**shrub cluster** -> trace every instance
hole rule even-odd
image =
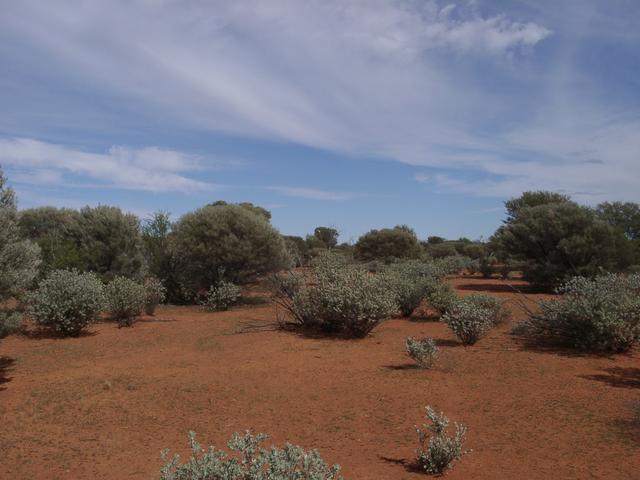
[[[83,273],[73,270],[54,270],[49,273],[45,279],[40,282],[37,289],[28,296],[27,301],[29,314],[38,325],[51,330],[58,334],[70,336],[78,335],[83,329],[96,319],[104,304],[104,293],[103,284],[94,273]]]
[[[268,437],[264,434],[252,435],[249,431],[242,435],[234,433],[227,446],[234,453],[230,455],[224,451],[211,446],[205,451],[195,438],[195,433],[190,432],[189,438],[191,457],[187,463],[181,463],[177,455],[169,459],[167,450],[162,451],[162,457],[166,463],[161,470],[160,480],[342,480],[339,465],[330,466],[326,464],[316,450],[306,451],[300,446],[287,444],[283,447],[272,447],[268,450],[262,447],[261,443]]]
[[[320,330],[326,333],[342,334],[357,337],[364,337],[383,320],[394,314],[397,310],[394,291],[390,289],[384,275],[370,275],[363,267],[346,264],[335,255],[329,253],[318,257],[314,262],[312,283],[308,284],[302,276],[291,273],[287,280],[278,282],[274,300],[287,311],[292,320],[301,327]]]
[[[224,311],[237,302],[241,294],[241,288],[232,283],[222,280],[215,285],[211,286],[201,303],[204,308],[209,311]]]
[[[118,276],[111,281],[105,288],[106,300],[107,309],[113,319],[117,320],[119,326],[132,326],[136,318],[141,314],[145,307],[146,299],[146,294],[144,286],[128,278]]]
[[[447,430],[449,424],[449,420],[442,412],[439,416],[430,406],[426,406],[426,418],[432,423],[423,425],[423,429],[416,427],[419,440],[419,446],[417,450],[417,461],[419,466],[428,474],[440,474],[452,467],[453,462],[461,458],[467,451],[463,451],[466,428],[464,424],[455,423],[455,435],[452,437],[448,435]]]
[[[409,261],[405,262],[392,264],[382,270],[384,274],[385,278],[396,295],[396,301],[402,316],[409,317],[425,298],[427,294],[436,288],[435,284],[439,281],[439,271],[431,264],[418,261]]]
[[[450,285],[442,281],[435,281],[431,283],[426,295],[426,298],[429,305],[434,308],[442,315],[450,311],[458,300],[458,297]]]
[[[166,289],[162,281],[154,277],[149,277],[144,281],[145,299],[145,313],[148,315],[154,315],[156,307],[166,299]]]
[[[430,338],[419,340],[412,337],[407,337],[405,343],[406,353],[422,368],[431,368],[434,364],[437,358],[439,350],[434,340]]]
[[[505,321],[510,316],[502,301],[487,295],[481,294],[473,294],[456,301],[450,309],[443,315],[442,319],[463,344],[468,345],[474,344],[494,326]]]
[[[629,276],[610,274],[591,278],[575,277],[557,289],[557,293],[562,295],[560,299],[539,301],[539,312],[529,312],[528,318],[519,326],[519,330],[527,335],[534,336],[552,337],[574,348],[598,352],[622,352],[627,351],[640,340],[640,275]]]

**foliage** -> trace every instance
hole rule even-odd
[[[307,264],[309,257],[309,248],[307,242],[302,237],[296,236],[283,236],[287,251],[294,267],[300,267]]]
[[[439,281],[440,274],[440,270],[432,264],[416,261],[408,261],[406,262],[396,263],[392,264],[381,270],[385,274],[385,278],[396,295],[396,301],[403,316],[409,317],[427,295],[427,293],[435,289],[434,283]]]
[[[507,218],[506,223],[510,223],[519,217],[522,211],[527,208],[531,208],[544,205],[566,203],[570,203],[571,201],[570,197],[566,195],[547,191],[526,191],[519,197],[513,198],[505,202],[505,206],[507,213]]]
[[[429,244],[426,252],[429,256],[433,258],[437,258],[452,257],[458,254],[457,250],[453,244],[449,242],[441,242],[439,243]]]
[[[290,273],[286,280],[277,282],[274,298],[277,304],[284,308],[294,322],[303,328],[320,330],[326,333],[339,334],[357,337],[364,337],[383,320],[393,314],[397,309],[394,292],[390,289],[384,275],[371,275],[361,266],[346,264],[336,254],[325,254],[315,260],[313,267],[313,283],[308,286],[302,274]]]
[[[525,278],[541,288],[550,288],[572,276],[593,276],[603,271],[618,271],[628,266],[632,254],[629,243],[622,233],[601,219],[589,208],[580,206],[566,199],[556,203],[545,203],[528,206],[533,201],[527,198],[530,192],[526,192],[521,198],[507,202],[509,217],[506,223],[496,233],[492,239],[493,244],[506,255],[523,263],[523,273]],[[523,199],[530,203],[523,203]]]
[[[337,245],[339,233],[337,229],[329,227],[315,227],[313,237],[323,244],[324,248],[331,249]]]
[[[426,338],[421,340],[411,337],[407,337],[405,341],[405,347],[408,355],[422,368],[431,368],[435,362],[437,358],[439,350],[434,340],[430,338]]]
[[[7,310],[0,310],[0,338],[3,338],[20,330],[22,323],[22,316],[19,312]]]
[[[458,300],[458,298],[451,286],[440,280],[431,283],[426,295],[426,298],[429,305],[437,310],[441,315],[446,313],[451,310]]]
[[[322,459],[316,450],[306,451],[301,447],[287,443],[283,448],[273,446],[269,450],[262,448],[261,443],[268,437],[264,434],[253,435],[248,431],[243,435],[234,433],[227,445],[235,456],[211,446],[205,451],[196,440],[194,431],[189,433],[191,456],[188,462],[181,464],[177,455],[169,459],[167,450],[162,451],[162,457],[166,462],[161,471],[161,480],[343,480],[339,473],[340,467],[336,465],[330,467]]]
[[[154,315],[156,307],[166,299],[166,289],[163,284],[162,281],[155,277],[149,277],[144,281],[145,299],[145,313],[148,315]]]
[[[119,326],[132,326],[137,316],[140,315],[145,307],[146,297],[145,287],[135,281],[121,276],[117,276],[105,286],[106,303],[107,309],[113,319],[117,320]]]
[[[119,276],[124,276],[130,278],[141,279],[146,267],[144,258],[139,219],[135,215],[122,212],[118,207],[102,206],[94,207],[85,207],[80,210],[81,220],[81,249],[85,270],[96,272],[103,280],[107,281]]]
[[[631,240],[640,240],[640,204],[629,202],[606,202],[597,206],[596,211],[600,217],[612,226],[620,230]]]
[[[464,424],[455,423],[455,435],[452,437],[448,435],[447,430],[449,424],[449,420],[443,413],[437,414],[430,406],[426,406],[426,417],[431,423],[423,425],[423,429],[416,427],[419,440],[419,446],[417,450],[417,461],[420,467],[428,474],[441,474],[446,470],[452,468],[453,462],[460,459],[464,454],[469,452],[463,450],[466,432],[466,428]]]
[[[558,293],[562,295],[560,299],[538,301],[539,312],[529,312],[528,318],[519,326],[519,331],[530,336],[552,337],[574,348],[597,352],[624,352],[632,348],[640,339],[640,275],[628,276],[610,274],[591,278],[575,277],[557,289]]]
[[[507,321],[510,317],[510,313],[506,306],[504,301],[490,295],[479,293],[475,293],[465,296],[463,300],[479,308],[485,309],[491,312],[492,325],[499,325]]]
[[[255,205],[250,202],[243,202],[236,204],[230,204],[225,201],[219,200],[208,205],[215,206],[219,206],[236,205],[249,211],[261,217],[268,222],[270,222],[272,216],[270,211],[262,207]]]
[[[226,280],[240,283],[253,279],[258,275],[279,269],[287,265],[288,259],[284,241],[278,232],[262,217],[245,208],[235,205],[219,205],[205,207],[183,216],[174,226],[171,241],[172,252],[177,263],[176,268],[179,273],[181,286],[195,294],[207,289],[224,278],[220,276],[223,271]]]
[[[421,253],[421,248],[415,233],[413,230],[405,226],[397,226],[391,229],[371,230],[360,237],[355,245],[355,258],[364,261],[369,261],[378,259],[388,261],[395,259],[418,258]]]
[[[442,321],[447,324],[451,330],[463,344],[470,345],[475,343],[490,330],[495,323],[494,312],[488,308],[486,308],[472,299],[464,298],[457,301],[442,317]]]
[[[236,303],[241,293],[240,287],[230,282],[221,280],[217,285],[211,286],[201,304],[209,311],[223,311],[228,309],[232,305]]]
[[[56,333],[61,335],[74,336],[80,334],[83,329],[96,319],[104,304],[104,292],[102,283],[95,274],[89,272],[81,273],[76,270],[53,270],[39,283],[38,288],[27,297],[29,315],[41,326],[52,330]]]

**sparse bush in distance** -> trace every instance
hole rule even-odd
[[[527,319],[518,326],[518,331],[526,335],[536,337],[550,337],[576,349],[597,352],[624,352],[630,350],[640,339],[640,275],[629,276],[609,274],[590,279],[579,277],[573,278],[557,289],[557,293],[562,294],[559,299],[539,301],[537,312],[530,311]]]
[[[164,301],[166,297],[166,289],[163,284],[162,281],[155,277],[150,277],[145,280],[144,284],[145,296],[145,313],[148,315],[154,315],[156,307]]]
[[[22,236],[17,222],[18,216],[14,191],[6,186],[6,179],[0,168],[0,338],[12,333],[18,329],[21,323],[21,318],[18,312],[4,307],[8,299],[20,297],[31,285],[37,275],[40,262],[40,250],[38,246]]]
[[[494,325],[494,319],[492,310],[479,305],[475,302],[464,298],[460,299],[442,316],[441,321],[447,324],[450,329],[464,345],[473,345],[490,330]]]
[[[416,235],[414,231],[408,227],[404,226],[397,226],[391,229],[371,230],[360,237],[355,245],[355,258],[362,261],[380,260],[389,261],[395,259],[418,258],[422,251]]]
[[[327,254],[315,259],[313,269],[313,283],[308,286],[301,276],[292,273],[289,278],[296,279],[285,282],[280,282],[274,296],[276,303],[285,309],[294,323],[304,328],[319,330],[329,334],[339,334],[355,337],[364,337],[383,320],[394,314],[397,310],[394,291],[389,287],[384,275],[370,275],[362,266],[346,264],[335,254]]]
[[[180,277],[181,286],[196,295],[216,284],[222,279],[236,283],[242,283],[253,279],[260,274],[278,270],[287,266],[289,259],[283,238],[264,218],[248,209],[237,205],[211,205],[184,215],[174,224],[171,239],[171,248],[177,262],[176,269]]]
[[[221,280],[217,285],[211,286],[201,303],[207,311],[223,311],[228,310],[229,306],[234,305],[238,300],[241,294],[241,288],[234,284],[225,280]]]
[[[60,335],[71,336],[79,335],[89,324],[96,320],[105,303],[103,284],[95,274],[90,272],[82,273],[75,270],[52,270],[39,284],[37,289],[27,297],[28,313],[37,324]]]
[[[431,424],[424,424],[422,428],[416,427],[419,440],[419,446],[417,450],[417,464],[428,474],[441,474],[452,467],[454,462],[460,459],[467,451],[463,450],[466,432],[466,428],[464,424],[455,423],[455,436],[450,436],[447,431],[449,420],[443,413],[437,414],[430,406],[426,406],[426,418]]]
[[[306,451],[300,446],[287,444],[283,447],[272,447],[267,450],[260,445],[268,437],[262,433],[254,435],[247,431],[244,435],[234,433],[227,445],[232,454],[211,446],[205,451],[197,441],[195,433],[190,431],[189,438],[191,453],[189,461],[181,464],[178,455],[168,459],[168,450],[162,451],[162,458],[166,462],[161,471],[160,480],[341,480],[339,465],[328,466],[316,450]]]
[[[310,249],[317,248],[331,249],[337,245],[338,241],[339,233],[337,229],[329,227],[320,226],[315,228],[313,235],[307,236],[307,242]]]
[[[117,321],[120,327],[127,326],[132,326],[136,319],[142,312],[145,307],[146,299],[146,294],[144,286],[128,278],[119,276],[115,278],[105,286],[106,303],[107,309],[113,319]]]
[[[431,368],[437,359],[439,350],[434,340],[430,338],[421,339],[416,339],[412,337],[407,337],[405,341],[405,346],[407,354],[422,368]]]

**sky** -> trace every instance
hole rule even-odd
[[[606,201],[640,201],[640,2],[635,0],[470,0],[456,2],[431,0],[92,0],[0,0],[0,164],[17,194],[20,208],[48,205],[76,207],[109,203],[145,218],[156,210],[168,210],[174,218],[216,200],[256,202],[272,211],[272,223],[284,234],[306,235],[319,225],[336,227],[348,243],[369,229],[408,224],[421,236],[488,238],[504,219],[503,201],[529,189],[560,191],[589,206]]]

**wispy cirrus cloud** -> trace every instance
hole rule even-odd
[[[287,196],[301,198],[316,200],[341,201],[356,198],[363,195],[350,192],[336,192],[311,188],[284,186],[271,186],[266,188],[269,190],[277,192]]]
[[[198,169],[201,160],[196,156],[154,147],[135,149],[118,146],[114,146],[104,153],[87,152],[60,145],[22,138],[0,139],[0,165],[17,169],[12,175],[12,182],[47,185],[61,185],[68,181],[66,177],[70,175],[78,176],[95,182],[93,186],[98,186],[159,192],[176,191],[186,192],[194,190],[212,189],[213,185],[190,178],[184,174]]]

